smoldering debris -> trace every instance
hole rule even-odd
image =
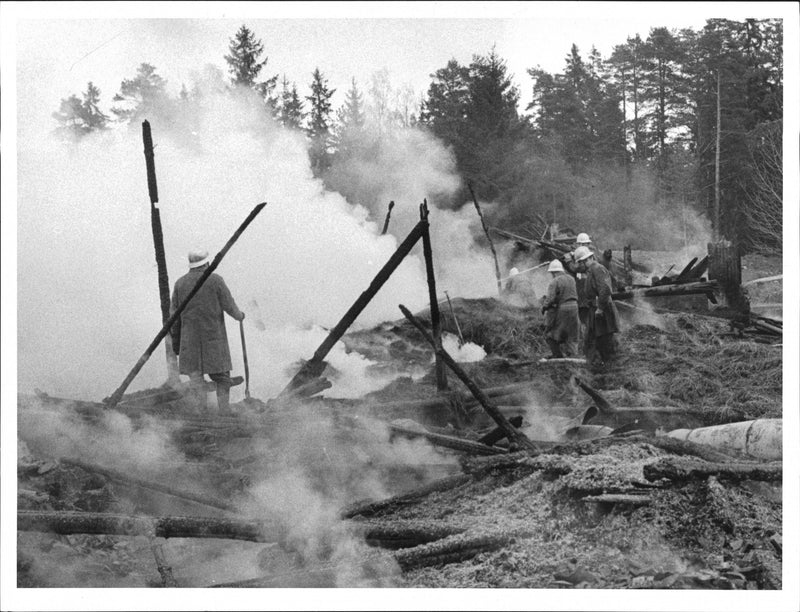
[[[167,253],[171,269],[182,269],[186,249],[226,238],[243,208],[266,198],[279,204],[266,209],[263,227],[230,255],[222,272],[254,316],[248,317],[250,369],[258,374],[250,401],[234,401],[234,415],[211,414],[174,388],[128,398],[120,406],[20,397],[19,508],[59,523],[68,512],[84,512],[74,534],[20,532],[19,583],[28,586],[475,586],[537,586],[772,588],[780,584],[780,549],[759,544],[780,535],[780,498],[773,488],[761,498],[747,497],[728,475],[777,478],[780,466],[739,465],[743,457],[658,435],[664,429],[780,415],[780,355],[743,337],[725,337],[720,328],[743,313],[721,320],[686,312],[669,314],[634,301],[632,317],[624,317],[618,360],[598,368],[582,360],[542,364],[545,324],[536,300],[546,292],[547,275],[532,261],[527,300],[497,294],[492,257],[472,239],[476,220],[470,209],[436,212],[423,234],[436,243],[435,255],[409,252],[371,303],[359,304],[359,295],[397,250],[398,239],[382,232],[375,214],[398,181],[367,186],[377,200],[361,203],[326,190],[310,173],[303,143],[295,135],[258,119],[251,105],[230,109],[219,102],[196,118],[200,136],[190,145],[164,130],[158,160],[168,170],[162,189],[164,232],[178,237]],[[58,279],[56,285],[21,283],[25,298],[48,306],[21,315],[21,386],[40,384],[58,394],[89,398],[109,392],[159,319],[142,288],[152,285],[149,249],[124,239],[147,228],[128,161],[133,139],[122,131],[86,139],[72,151],[31,145],[22,149],[22,236],[44,247],[23,249],[21,264]],[[446,155],[426,139],[411,132],[395,153],[426,151],[416,163],[435,160],[397,204],[391,231],[398,233],[420,212],[403,201],[420,193],[452,192],[456,187]],[[166,532],[140,534],[130,525],[165,525],[186,514],[194,527],[214,521],[269,525],[269,538],[260,531],[253,542],[199,540],[189,528],[161,544]],[[736,302],[732,285],[691,276],[697,257],[676,276],[666,275],[647,287],[625,286],[626,299],[690,291]],[[682,454],[714,466],[701,483],[667,469]],[[340,335],[317,357],[342,312],[360,306],[350,334]],[[586,566],[629,555],[648,567],[589,571]],[[186,232],[192,219],[213,210],[227,210],[217,226]],[[777,337],[783,332],[775,321],[748,315],[748,325]],[[432,269],[440,288],[457,296],[436,316]],[[86,174],[109,163],[115,194]],[[150,363],[138,382],[143,387],[162,381],[160,369]],[[94,185],[88,193],[64,192],[65,176]],[[312,361],[318,371],[285,394],[300,369]],[[61,197],[82,203],[77,214],[54,207]],[[84,261],[79,247],[89,239],[103,247]],[[33,181],[43,159],[53,164],[49,180]],[[45,351],[60,329],[70,332],[64,346]],[[650,541],[660,542],[661,562],[643,554]],[[699,518],[691,527],[678,523],[689,505]],[[640,541],[623,540],[633,527],[648,535]],[[63,304],[46,298],[52,288],[65,291]],[[724,508],[732,510],[759,520],[736,522]],[[499,258],[510,262],[512,243],[500,247]],[[229,110],[235,125],[218,120]],[[450,367],[444,381],[437,361]],[[98,210],[116,194],[111,210]],[[397,303],[410,305],[399,319]],[[415,163],[404,156],[403,173]]]
[[[521,419],[518,426],[540,445],[535,454],[514,452],[503,438],[491,442],[502,454],[484,459],[470,451],[494,424],[478,416],[483,410],[454,379],[448,397],[436,399],[436,408],[424,408],[401,428],[426,436],[391,435],[398,402],[431,402],[432,351],[406,322],[398,321],[391,332],[402,341],[390,358],[403,361],[399,352],[418,353],[429,378],[392,382],[386,395],[372,393],[371,399],[315,397],[258,412],[256,405],[235,404],[235,417],[192,416],[175,400],[166,414],[163,407],[126,405],[130,415],[110,414],[91,424],[61,406],[56,420],[51,413],[28,449],[21,444],[20,507],[133,514],[157,508],[157,515],[198,512],[199,508],[154,492],[132,504],[127,488],[64,463],[50,468],[36,456],[46,436],[65,432],[56,449],[75,449],[90,434],[100,449],[127,437],[152,449],[145,454],[161,480],[180,465],[183,489],[189,488],[192,472],[223,492],[244,520],[273,521],[278,535],[276,543],[171,539],[164,541],[163,554],[178,586],[428,586],[509,584],[509,563],[514,566],[514,584],[530,586],[574,586],[579,583],[606,588],[638,588],[644,577],[655,576],[651,584],[684,588],[700,584],[716,588],[773,588],[780,581],[775,548],[759,548],[764,529],[779,532],[780,503],[774,494],[744,497],[733,482],[721,480],[720,489],[689,482],[648,482],[645,467],[680,453],[701,453],[697,446],[677,439],[668,444],[641,429],[582,442],[565,436],[593,400],[571,381],[575,371],[622,416],[626,406],[662,406],[679,403],[664,392],[675,373],[652,374],[642,391],[630,390],[630,363],[652,364],[681,347],[687,368],[696,368],[691,359],[712,359],[706,343],[726,324],[690,314],[660,314],[663,329],[632,321],[624,331],[620,364],[601,372],[540,366],[534,359],[519,367],[519,346],[539,339],[544,320],[537,313],[515,318],[515,309],[507,304],[457,299],[452,306],[465,339],[494,349],[483,361],[464,364],[510,419],[512,409]],[[42,586],[56,557],[66,570],[48,584],[163,585],[150,545],[122,536],[33,534],[20,533],[22,580]],[[718,533],[718,516],[702,506],[709,497],[734,499],[732,507],[760,518],[738,526],[734,536]],[[726,341],[727,360],[737,351],[754,367],[769,355],[766,348],[754,355],[746,344]],[[22,433],[36,430],[33,419],[53,408],[28,402],[21,410]],[[85,570],[103,549],[118,565],[87,580]],[[115,469],[144,469],[143,461],[122,447]],[[676,525],[691,503],[697,518],[693,532]],[[647,556],[643,542],[661,541],[661,557]],[[540,532],[558,533],[559,551],[535,534]],[[459,450],[435,443],[444,438],[464,440]],[[342,512],[358,503],[372,510],[355,515]],[[617,559],[618,571],[605,572],[607,559]],[[703,418],[713,421],[725,414],[706,410]],[[457,339],[454,323],[445,318],[445,328]],[[361,524],[358,530],[343,522],[344,515]],[[374,329],[378,339],[389,332],[383,324]],[[96,454],[95,462],[112,462],[108,455]],[[427,420],[424,415],[449,415],[443,420]],[[773,395],[772,404],[779,415],[780,397]],[[363,339],[369,329],[353,333]]]

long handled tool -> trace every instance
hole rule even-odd
[[[250,399],[249,385],[249,367],[246,347],[244,329],[243,325],[243,321],[240,320],[240,332],[244,364],[245,374],[245,399],[248,400]]]
[[[464,338],[459,324],[456,317],[449,295],[447,291],[443,293],[445,293],[450,310],[452,316],[456,326],[458,332],[459,340],[459,348],[465,344]]]
[[[156,336],[121,384],[111,395],[103,400],[107,408],[114,408],[120,401],[125,391],[147,361],[155,349],[166,336],[189,302],[199,290],[208,277],[212,274],[228,251],[260,211],[266,206],[266,201],[255,206],[245,220],[228,241],[223,248],[214,258],[209,266],[203,273],[184,300],[176,309],[162,327]]]

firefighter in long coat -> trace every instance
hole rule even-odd
[[[585,344],[586,334],[586,329],[589,313],[590,306],[589,301],[586,296],[586,278],[585,274],[579,272],[577,262],[574,255],[575,251],[564,254],[562,263],[565,267],[565,271],[571,275],[574,279],[576,284],[579,320],[580,322],[579,335]],[[592,250],[592,241],[588,234],[584,233],[579,233],[576,238],[576,250],[582,246]]]
[[[216,273],[212,273],[188,303],[172,330],[173,346],[179,357],[179,373],[190,377],[190,386],[199,401],[204,405],[205,391],[204,375],[208,374],[212,381],[216,383],[216,392],[219,411],[224,414],[230,411],[229,399],[232,382],[230,375],[231,359],[223,313],[227,314],[238,321],[244,320],[245,315],[237,306],[223,278]],[[173,313],[186,298],[209,265],[207,251],[193,251],[188,254],[190,271],[176,281],[172,298],[172,309]]]
[[[612,299],[612,284],[610,275],[607,269],[596,260],[594,255],[587,247],[579,247],[574,254],[580,272],[586,274],[586,296],[590,304],[585,345],[587,358],[591,362],[601,361],[605,362],[611,359],[616,351],[616,343],[615,334],[619,332],[619,316],[615,305]]]
[[[569,275],[565,273],[562,263],[556,259],[549,264],[548,271],[553,277],[548,287],[548,291],[543,301],[542,311],[546,316],[546,340],[551,351],[550,358],[556,358],[577,355],[577,344],[580,324],[578,316],[578,300],[575,280]]]

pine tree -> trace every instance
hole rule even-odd
[[[782,119],[782,31],[779,20],[749,20],[739,22],[723,19],[710,19],[699,34],[691,51],[693,58],[691,65],[692,103],[697,110],[695,145],[699,159],[698,190],[702,193],[710,217],[714,218],[714,203],[718,199],[720,203],[720,221],[719,234],[743,246],[752,245],[750,208],[758,203],[753,199],[754,187],[761,180],[759,142],[763,140],[764,126],[780,125],[773,122]],[[717,82],[720,96],[719,135],[717,140]],[[715,158],[718,150],[721,158],[719,180],[716,180]],[[763,226],[757,230],[759,242],[763,237]],[[781,235],[779,228],[774,234]]]
[[[278,114],[278,118],[282,125],[289,128],[298,129],[300,128],[305,114],[303,110],[303,103],[298,94],[296,84],[292,83],[290,88],[288,79],[285,74],[282,80],[282,87]]]
[[[420,115],[420,121],[447,144],[454,145],[460,141],[464,130],[464,123],[469,96],[469,68],[459,64],[455,59],[451,59],[444,68],[438,70],[430,76],[434,79],[421,106]]]
[[[100,90],[90,81],[81,101],[75,94],[66,99],[62,99],[59,110],[51,115],[61,124],[56,131],[70,138],[78,138],[94,131],[107,129],[108,117],[99,108]]]
[[[333,136],[334,157],[338,159],[347,159],[355,152],[362,149],[366,141],[366,133],[365,126],[366,118],[363,95],[358,88],[354,77],[350,88],[345,95],[345,102],[337,111],[337,119]]]
[[[643,143],[649,158],[655,160],[662,191],[664,190],[663,179],[669,163],[670,145],[676,134],[675,129],[687,124],[686,117],[689,113],[688,90],[688,82],[684,70],[686,63],[686,48],[681,39],[672,31],[666,28],[653,28],[643,47],[642,95],[645,108],[642,118],[644,126],[643,135]]]
[[[273,93],[276,87],[278,76],[277,74],[263,81],[258,81],[259,74],[266,65],[269,58],[264,57],[263,61],[259,60],[264,50],[261,40],[256,38],[254,33],[243,24],[229,42],[229,54],[225,56],[231,77],[231,81],[233,85],[252,89],[258,92],[273,113],[277,110],[278,102]]]
[[[461,167],[466,176],[474,182],[477,195],[484,199],[493,200],[503,191],[503,177],[508,154],[520,132],[521,125],[517,110],[519,93],[507,72],[506,64],[492,48],[487,56],[474,56],[469,68],[470,79],[468,88],[469,96],[465,111],[465,117],[468,127],[463,142],[467,145],[462,155]]]
[[[312,166],[315,176],[319,176],[330,164],[330,126],[331,104],[330,99],[335,91],[328,88],[327,82],[319,68],[315,68],[312,76],[311,95],[306,97],[311,106],[308,116],[308,123],[307,132],[311,140],[310,154]]]
[[[89,81],[86,92],[83,95],[83,101],[82,105],[84,113],[85,123],[90,130],[102,130],[107,128],[109,117],[100,111],[99,107],[100,95],[100,90]]]
[[[351,87],[345,94],[345,100],[344,104],[337,113],[337,117],[340,125],[348,129],[352,128],[359,129],[364,127],[366,115],[364,109],[364,100],[363,95],[359,90],[355,78],[352,78]]]
[[[156,67],[143,62],[138,68],[136,76],[132,79],[126,79],[122,81],[119,92],[113,97],[113,102],[123,102],[123,106],[112,107],[111,111],[116,115],[119,121],[133,122],[139,119],[152,119],[156,117],[162,120],[172,121],[173,105],[166,91],[166,81],[156,73]]]
[[[88,133],[83,118],[83,109],[81,100],[74,94],[69,97],[61,100],[59,110],[52,114],[59,124],[56,132],[68,138],[78,138]]]

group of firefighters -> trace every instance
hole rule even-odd
[[[583,338],[583,349],[588,361],[594,364],[603,364],[612,359],[616,351],[616,334],[619,330],[619,317],[612,298],[612,277],[606,266],[597,261],[590,237],[585,233],[579,233],[576,239],[576,248],[572,252],[565,254],[562,260],[554,259],[549,263],[548,272],[553,276],[542,302],[542,313],[546,315],[546,339],[551,352],[550,359],[578,355],[578,341]]]

